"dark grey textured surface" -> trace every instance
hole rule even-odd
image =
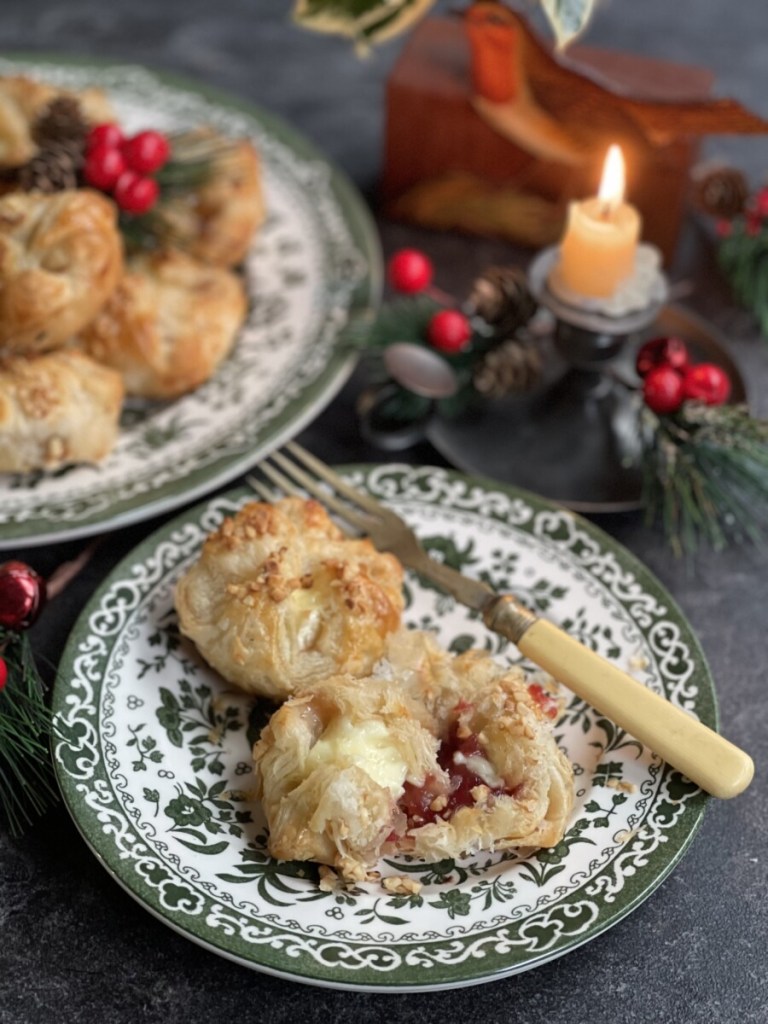
[[[657,536],[646,530],[636,515],[597,520],[655,571],[676,598],[702,640],[718,684],[723,732],[754,754],[758,778],[745,796],[728,803],[713,803],[683,863],[651,898],[611,931],[567,957],[523,975],[477,988],[419,996],[366,995],[312,989],[261,975],[207,953],[153,919],[113,882],[86,848],[64,810],[58,809],[20,842],[0,836],[0,1024],[104,1024],[242,1021],[435,1022],[534,1024],[763,1024],[768,1021],[766,828],[768,801],[764,772],[768,754],[766,563],[753,550],[710,556],[689,567],[674,563]],[[0,6],[0,50],[62,52],[130,59],[193,75],[280,112],[346,169],[369,196],[379,167],[383,81],[401,44],[397,43],[361,64],[342,41],[302,33],[288,24],[287,4],[272,0],[141,0],[108,4],[102,0],[4,0]],[[764,0],[678,0],[673,6],[662,0],[614,0],[600,9],[587,41],[711,66],[718,75],[718,91],[736,96],[768,116],[768,10]],[[756,408],[768,415],[768,348],[756,338],[752,319],[734,308],[701,240],[692,233],[680,267],[698,285],[691,303],[729,333],[734,356],[747,375]],[[109,540],[66,595],[50,607],[34,631],[36,648],[54,663],[81,606],[112,565],[157,525],[158,520],[125,530]],[[478,269],[513,255],[502,243],[476,242],[381,224],[386,252],[406,242],[422,245],[435,257],[442,286],[462,292]],[[356,437],[353,382],[303,438],[328,459],[347,461],[380,457]],[[710,141],[709,152],[733,154],[757,181],[768,172],[768,143]],[[83,545],[74,542],[19,553],[45,574]],[[440,461],[426,445],[407,454],[412,461]]]

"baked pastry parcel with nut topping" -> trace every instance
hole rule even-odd
[[[554,701],[528,684],[520,668],[502,668],[484,653],[471,651],[455,657],[437,651],[429,641],[421,640],[423,654],[431,660],[403,670],[390,664],[385,672],[363,679],[335,676],[291,699],[275,712],[254,748],[257,788],[268,821],[270,853],[278,859],[313,860],[334,867],[344,880],[362,880],[382,855],[405,853],[428,861],[486,850],[553,846],[562,838],[573,804],[572,768],[552,736]],[[389,646],[395,649],[400,639],[413,654],[413,638],[405,631],[395,634]]]
[[[260,158],[253,144],[247,139],[228,140],[208,127],[189,134],[186,144],[194,150],[196,138],[201,150],[208,153],[211,167],[203,182],[195,188],[167,200],[163,205],[162,216],[175,243],[201,262],[222,267],[232,267],[241,262],[246,254],[254,234],[264,221],[265,213]]]
[[[136,396],[165,399],[177,397],[194,389],[208,379],[231,349],[247,310],[245,289],[241,278],[228,269],[204,265],[178,249],[142,253],[131,257],[116,288],[92,321],[80,333],[78,343],[94,358],[123,373],[127,393]]]
[[[0,472],[26,472],[42,467],[52,470],[70,462],[97,462],[107,454],[116,439],[124,392],[122,378],[116,371],[100,365],[78,351],[64,349],[40,355],[0,357]]]
[[[123,270],[123,243],[117,224],[117,208],[106,196],[88,189],[76,189],[51,194],[14,192],[0,198],[0,352],[19,354],[47,351],[61,346],[94,317],[113,291]]]
[[[0,164],[7,167],[15,167],[27,162],[37,151],[38,147],[33,138],[33,124],[52,101],[61,98],[76,99],[87,122],[92,124],[114,120],[114,113],[103,91],[95,88],[74,92],[21,75],[0,77]]]
[[[250,502],[206,539],[199,558],[176,584],[175,599],[181,631],[194,642],[202,655],[227,681],[260,696],[280,701],[331,675],[366,676],[384,655],[387,636],[399,626],[403,605],[401,564],[392,556],[378,552],[368,540],[347,539],[317,501],[287,498],[274,503]]]

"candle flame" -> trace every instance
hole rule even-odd
[[[598,195],[599,199],[608,213],[615,211],[623,202],[625,187],[625,167],[623,155],[619,146],[614,144],[609,147],[604,164]]]

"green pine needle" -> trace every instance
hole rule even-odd
[[[719,262],[731,285],[738,300],[756,316],[762,334],[768,339],[768,223],[764,221],[758,229],[750,228],[749,222],[743,217],[733,221],[731,235],[723,239],[718,250]]]
[[[676,415],[656,418],[649,410],[646,414],[643,466],[643,498],[648,520],[661,526],[676,554],[692,554],[705,543],[718,551],[733,543],[749,542],[761,545],[768,539],[768,422],[753,419],[745,406],[708,406],[687,401]]]
[[[6,825],[12,835],[17,836],[58,799],[56,787],[54,783],[48,744],[49,713],[45,702],[43,686],[35,665],[27,634],[0,630],[0,647],[8,669],[8,680],[0,695],[0,824]]]

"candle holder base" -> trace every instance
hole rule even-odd
[[[702,319],[654,298],[646,308],[617,316],[564,304],[547,285],[554,254],[546,249],[531,265],[529,286],[552,321],[549,333],[540,339],[544,372],[536,391],[500,399],[480,399],[456,418],[436,416],[427,423],[426,436],[444,458],[464,472],[478,474],[528,489],[584,513],[631,511],[642,506],[641,446],[638,416],[642,401],[634,363],[638,346],[653,333],[684,336],[696,361],[709,360],[723,367],[731,379],[733,401],[746,401],[743,379],[718,333]]]
[[[588,369],[565,365],[554,349],[546,384],[531,394],[484,402],[457,419],[433,418],[427,429],[427,437],[446,459],[465,472],[476,473],[516,485],[562,502],[575,510],[584,512],[636,510],[641,504],[641,476],[638,466],[639,444],[637,421],[639,395],[613,376]]]

